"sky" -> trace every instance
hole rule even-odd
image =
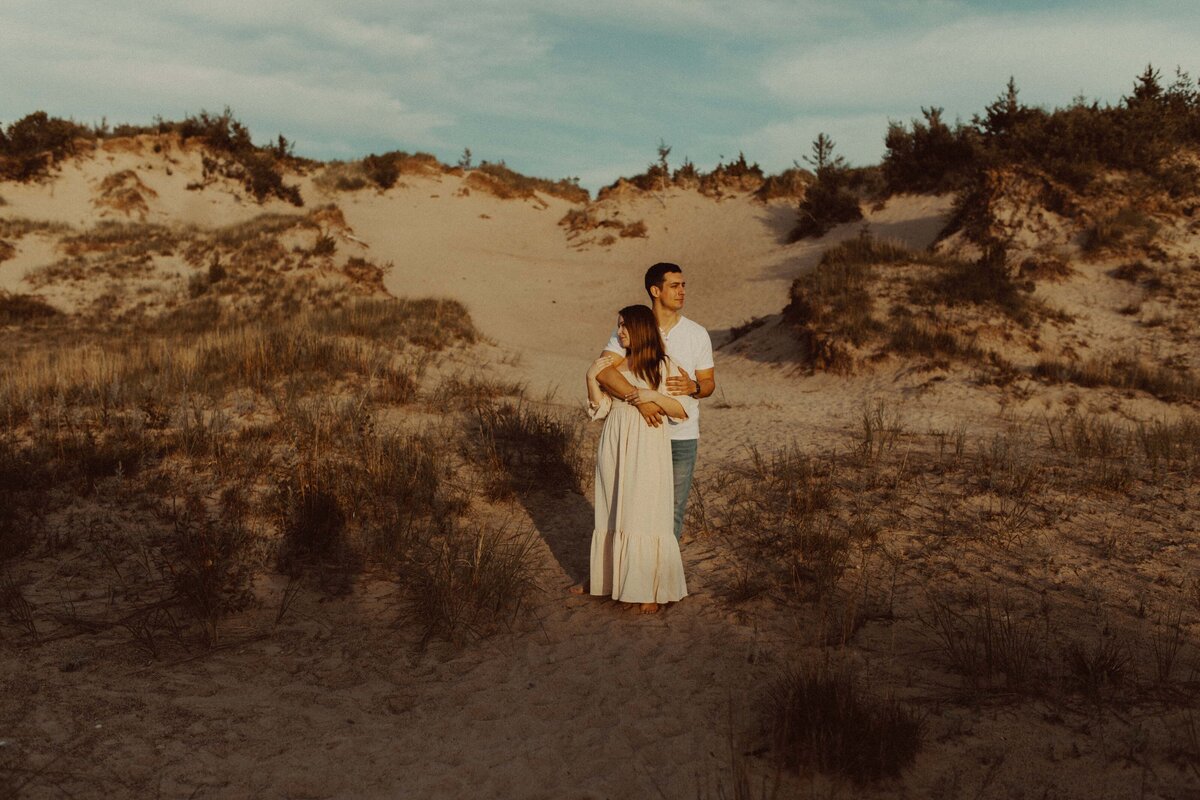
[[[145,123],[229,107],[262,144],[282,133],[304,157],[347,160],[391,150],[425,151],[453,164],[468,147],[475,160],[501,161],[522,173],[549,178],[576,177],[591,190],[646,169],[661,142],[671,147],[672,166],[687,158],[704,170],[743,153],[771,173],[803,160],[818,132],[831,135],[839,153],[858,166],[880,161],[888,120],[908,122],[928,106],[942,107],[945,119],[966,121],[1001,93],[1012,75],[1026,104],[1056,107],[1080,97],[1113,104],[1130,91],[1135,77],[1151,62],[1169,80],[1178,68],[1200,76],[1200,5],[1191,0],[1097,1],[1019,0],[474,0],[0,0],[0,125],[37,110],[87,123]]]

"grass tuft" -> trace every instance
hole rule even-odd
[[[845,776],[859,783],[896,776],[914,761],[921,745],[922,722],[914,712],[891,698],[876,698],[867,692],[852,668],[846,663],[825,663],[803,662],[786,668],[768,690],[768,722],[776,758],[787,768],[811,767]]]

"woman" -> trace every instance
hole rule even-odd
[[[617,322],[617,337],[628,354],[620,369],[637,390],[623,403],[614,403],[599,385],[596,376],[614,361],[606,355],[594,362],[586,374],[590,417],[605,420],[598,447],[595,477],[595,522],[591,547],[590,594],[639,605],[642,613],[655,613],[662,603],[678,601],[687,594],[681,555],[674,534],[673,476],[668,426],[647,426],[635,404],[651,401],[657,403],[668,416],[681,420],[688,417],[680,401],[666,394],[665,379],[676,371],[667,356],[652,310],[640,304],[620,309]]]

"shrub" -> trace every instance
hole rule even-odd
[[[919,320],[909,316],[902,316],[892,327],[889,338],[889,347],[893,352],[903,355],[919,355],[929,357],[943,356],[976,358],[982,356],[982,352],[974,343],[966,342],[950,329],[925,320]]]
[[[776,757],[783,766],[793,769],[809,766],[846,776],[859,783],[886,777],[894,777],[914,761],[921,744],[922,722],[914,712],[890,698],[876,698],[865,691],[853,669],[846,663],[801,662],[784,670],[767,691],[768,724]]]
[[[1068,382],[1087,387],[1107,386],[1122,389],[1140,390],[1164,400],[1193,399],[1200,397],[1200,381],[1190,372],[1148,362],[1136,354],[1104,356],[1083,362],[1068,362],[1048,357],[1040,359],[1033,371],[1035,377],[1054,382]]]
[[[480,338],[465,307],[457,301],[428,298],[418,299],[389,299],[358,300],[343,307],[317,311],[310,322],[315,330],[332,335],[361,337],[378,341],[405,341],[428,349],[439,350],[457,344],[472,344]]]
[[[813,155],[805,159],[815,167],[816,181],[808,186],[799,207],[798,221],[789,238],[793,242],[803,238],[822,236],[835,225],[860,219],[862,215],[857,196],[847,187],[848,169],[842,156],[833,156],[834,142],[822,132],[812,144]]]
[[[371,154],[362,159],[362,168],[366,177],[379,188],[385,190],[394,186],[399,179],[400,171],[397,155],[402,156],[406,154],[389,153],[382,155]]]
[[[1150,66],[1136,79],[1133,91],[1114,107],[1077,99],[1066,107],[1047,110],[1022,104],[1015,82],[1010,78],[1002,94],[966,125],[947,126],[941,119],[941,109],[922,109],[924,120],[913,120],[910,129],[898,123],[890,124],[885,142],[887,150],[883,166],[889,191],[944,191],[975,185],[987,170],[1010,165],[1022,165],[1040,171],[1075,188],[1084,189],[1105,169],[1127,170],[1148,175],[1177,195],[1193,191],[1197,180],[1193,171],[1168,164],[1170,155],[1179,145],[1200,143],[1200,95],[1188,73],[1177,71],[1175,81],[1165,87],[1157,70]]]
[[[796,198],[803,197],[809,185],[815,180],[815,176],[809,171],[797,166],[794,168],[785,170],[777,175],[767,176],[755,196],[764,201],[780,198]]]
[[[13,294],[6,291],[0,291],[0,325],[23,324],[31,321],[59,316],[60,312],[39,297],[21,294]]]
[[[872,316],[873,299],[867,288],[874,275],[875,264],[903,261],[912,257],[911,252],[899,245],[875,239],[864,232],[859,236],[826,250],[816,268],[794,280],[789,293],[789,303],[784,310],[784,318],[793,324],[812,327],[828,326],[832,331],[845,337],[860,346],[869,335],[882,329],[881,323]]]
[[[945,599],[930,595],[928,615],[920,619],[931,629],[939,653],[947,667],[968,680],[974,690],[993,688],[993,679],[1002,675],[1006,690],[1036,691],[1048,680],[1045,647],[1035,619],[1023,617],[1006,601],[996,605],[986,593],[979,606],[964,613],[956,612]]]
[[[994,250],[975,262],[956,259],[935,259],[936,274],[931,278],[914,283],[910,291],[910,299],[915,303],[923,305],[967,303],[972,305],[992,308],[1005,314],[1019,323],[1028,324],[1033,318],[1032,306],[1027,294],[1013,279],[1005,263],[1002,250]]]
[[[1085,252],[1092,253],[1124,246],[1144,246],[1150,242],[1158,229],[1158,223],[1142,211],[1131,207],[1125,207],[1114,213],[1096,220],[1086,232],[1083,247]]]
[[[344,593],[349,587],[348,573],[358,564],[347,534],[347,509],[343,508],[336,491],[338,464],[311,461],[300,464],[279,480],[274,490],[272,503],[282,538],[278,559],[279,570],[294,576],[301,574],[308,568],[316,568],[325,589]]]
[[[833,466],[828,462],[811,459],[792,446],[766,456],[751,448],[749,460],[727,469],[721,480],[721,490],[712,504],[706,503],[705,514],[712,519],[711,527],[728,542],[736,557],[735,579],[730,595],[744,598],[777,586],[789,597],[812,595],[820,599],[828,596],[836,589],[856,548],[868,544],[875,534],[869,519],[856,514],[846,519],[832,513],[834,502]]]
[[[160,119],[157,126],[159,133],[175,132],[185,141],[190,138],[201,138],[216,156],[211,158],[206,155],[203,160],[206,178],[209,174],[222,175],[241,182],[259,202],[273,196],[297,206],[303,206],[303,201],[298,186],[284,184],[281,170],[285,165],[303,163],[292,155],[290,146],[282,136],[271,146],[257,147],[253,143],[248,129],[234,117],[232,112],[228,107],[219,115],[203,110],[197,116],[188,116],[181,122],[167,122]]]
[[[974,131],[960,123],[951,128],[941,119],[942,108],[921,108],[924,120],[912,120],[910,132],[900,123],[890,122],[885,139],[886,152],[882,165],[884,181],[889,192],[896,193],[904,192],[923,193],[954,191],[962,187],[976,167],[979,156],[978,136]]]
[[[49,116],[43,111],[36,111],[10,124],[0,139],[0,177],[23,181],[41,176],[57,162],[74,153],[76,139],[92,137],[88,129],[72,121]]]
[[[534,191],[558,197],[572,203],[589,203],[590,193],[578,185],[578,178],[571,178],[555,181],[523,175],[508,168],[503,161],[496,163],[484,161],[475,171],[489,176],[511,190],[515,196],[531,196]]]

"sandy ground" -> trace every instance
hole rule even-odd
[[[227,648],[165,663],[151,661],[121,642],[85,636],[31,646],[5,642],[0,708],[0,746],[41,751],[45,770],[22,797],[289,797],[704,798],[733,796],[732,753],[760,752],[763,742],[758,706],[762,686],[780,665],[804,620],[728,607],[713,591],[725,565],[712,541],[692,539],[683,550],[691,596],[661,615],[640,618],[615,604],[565,594],[585,568],[592,512],[590,498],[569,494],[516,503],[513,520],[538,534],[542,592],[514,630],[462,648],[439,642],[420,653],[412,633],[396,628],[394,586],[367,580],[350,599],[328,602],[303,594],[278,628],[249,623],[226,634]],[[625,202],[624,216],[645,221],[650,235],[605,246],[574,247],[557,223],[570,206],[561,200],[502,200],[476,192],[464,197],[458,176],[405,177],[402,187],[327,196],[304,180],[309,205],[335,200],[373,260],[392,264],[385,283],[395,295],[459,298],[492,344],[472,352],[504,364],[486,363],[567,407],[581,402],[582,371],[607,340],[618,307],[645,300],[641,274],[655,260],[679,262],[689,282],[685,314],[709,328],[718,347],[728,341],[730,328],[757,316],[769,319],[744,348],[716,350],[717,394],[704,405],[698,480],[704,483],[753,446],[768,451],[792,440],[811,453],[847,447],[867,402],[883,396],[900,408],[913,431],[948,430],[963,419],[998,429],[1038,401],[1014,401],[995,389],[951,380],[931,387],[924,376],[888,369],[856,379],[804,374],[776,327],[792,279],[833,242],[857,234],[862,224],[843,226],[817,243],[785,244],[794,213],[787,203],[764,205],[744,195],[719,202],[688,192]],[[1046,772],[1063,755],[1041,751],[1045,740],[1011,728],[1004,709],[942,709],[910,779],[863,789],[817,777],[784,777],[782,797],[1127,797],[1146,776],[1115,766],[1081,778],[1079,768],[1063,779]],[[104,152],[99,160],[66,167],[60,179],[42,186],[1,186],[5,214],[84,224],[96,220],[95,186],[111,169],[134,168],[155,192],[147,219],[208,226],[248,219],[265,209],[216,190],[186,191],[188,153]],[[950,208],[948,198],[901,198],[869,213],[865,223],[875,234],[923,247],[932,242]],[[53,250],[48,238],[32,233],[19,241],[17,257],[0,265],[0,287],[19,290],[24,272],[46,262]],[[867,674],[894,655],[895,637],[882,626],[864,632]],[[1107,740],[1110,724],[1100,721],[1093,731],[1098,764],[1126,744]],[[278,603],[282,579],[267,576],[258,585],[266,603]],[[58,567],[68,587],[74,570],[68,558]],[[770,776],[765,760],[754,759],[752,773]],[[272,202],[267,210],[294,214],[292,207]],[[1185,787],[1160,796],[1188,797]],[[1164,775],[1160,786],[1185,786]]]

